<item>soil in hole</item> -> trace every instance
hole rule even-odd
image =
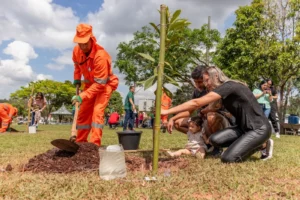
[[[42,154],[40,154],[30,159],[27,164],[23,165],[20,170],[23,171],[41,172],[54,173],[66,173],[86,171],[95,171],[99,169],[99,159],[98,146],[91,143],[77,143],[80,147],[76,154],[54,148]],[[151,170],[152,159],[148,157],[145,158],[133,155],[126,155],[125,157],[127,169],[129,171],[144,171]],[[159,170],[169,169],[173,171],[175,170],[186,168],[188,165],[188,160],[184,158],[159,158]]]

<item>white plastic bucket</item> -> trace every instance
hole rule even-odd
[[[29,126],[29,134],[35,134],[36,132],[36,126]]]
[[[110,180],[118,178],[122,178],[126,176],[127,172],[126,171],[125,156],[124,151],[122,145],[109,145],[111,146],[104,147],[100,147],[99,150],[100,159],[99,170],[99,174],[101,179],[106,180]]]

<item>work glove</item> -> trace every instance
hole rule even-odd
[[[75,143],[76,141],[76,136],[71,136],[69,140],[70,141]]]
[[[79,102],[80,105],[82,102],[82,98],[78,95],[73,98],[72,99],[72,103],[75,104],[77,102]]]

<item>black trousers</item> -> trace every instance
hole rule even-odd
[[[272,102],[271,105],[271,111],[269,116],[269,120],[271,121],[273,128],[275,132],[279,132],[279,120],[278,113],[277,102]]]
[[[242,131],[239,127],[229,127],[223,130],[217,132],[211,135],[209,139],[212,145],[218,147],[228,147],[221,156],[221,162],[227,163],[242,162],[253,154],[261,148],[262,144],[266,142],[270,138],[271,134],[271,128],[269,124],[266,124],[259,128],[260,129],[246,131],[246,132]]]

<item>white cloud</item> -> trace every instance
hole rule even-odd
[[[81,21],[77,15],[70,7],[65,7],[55,4],[50,0],[11,0],[9,1],[1,1],[0,12],[0,45],[3,41],[12,40],[16,42],[7,47],[4,53],[11,55],[14,58],[10,60],[2,60],[0,81],[17,82],[24,85],[30,81],[35,80],[39,77],[46,77],[43,75],[37,75],[28,64],[28,60],[38,58],[33,48],[45,48],[58,50],[62,53],[55,57],[48,57],[48,63],[45,67],[55,70],[60,70],[67,66],[72,65],[71,52],[71,48],[75,45],[72,41],[75,33],[76,25]],[[120,42],[132,40],[134,32],[141,30],[141,27],[147,25],[151,22],[159,24],[159,15],[157,11],[161,4],[166,4],[172,13],[178,9],[182,10],[181,17],[186,18],[192,23],[191,28],[199,28],[205,23],[207,23],[207,17],[211,15],[211,28],[217,28],[224,33],[224,21],[240,6],[249,4],[252,0],[200,0],[150,0],[146,1],[136,0],[105,0],[97,12],[89,13],[86,17],[86,22],[91,24],[94,29],[94,34],[98,40],[98,43],[106,49],[115,61],[117,53],[116,47]],[[120,92],[126,95],[128,90],[126,85],[126,90],[121,86]],[[120,85],[124,85],[123,75],[120,75]],[[41,54],[38,59],[42,59],[46,56]],[[147,90],[143,95],[152,94]],[[19,50],[15,47],[19,47],[26,51]],[[119,74],[118,70],[114,69],[115,73]],[[1,95],[4,89],[0,89]],[[3,96],[8,96],[8,92]],[[30,45],[31,49],[26,45]],[[2,72],[6,70],[10,72]]]
[[[53,60],[57,63],[63,65],[72,65],[73,67],[72,52],[71,50],[67,50],[69,51],[64,51],[60,56],[54,59]]]
[[[73,11],[71,8],[67,8],[54,4],[49,0],[12,0],[10,1],[1,1],[0,14],[0,22],[1,26],[0,31],[0,42],[11,39],[24,41],[35,47],[45,47],[59,49],[64,49],[72,47],[72,38],[75,32],[75,28],[79,21],[79,18],[75,16]]]
[[[214,28],[224,32],[224,22],[239,6],[249,4],[252,0],[242,0],[238,1],[234,0],[201,0],[203,1],[195,0],[151,0],[147,1],[133,0],[105,0],[101,7],[97,12],[88,14],[87,18],[87,22],[92,25],[94,34],[98,40],[98,43],[106,49],[111,55],[114,61],[116,58],[117,52],[116,48],[120,42],[132,40],[133,38],[133,33],[139,30],[144,26],[149,24],[149,22],[153,22],[159,24],[160,15],[157,11],[160,7],[161,4],[166,4],[171,12],[175,12],[175,10],[180,9],[182,10],[181,15],[182,18],[187,18],[192,23],[190,28],[199,28],[208,21],[208,16],[211,16],[211,28]],[[141,91],[136,94],[137,98],[151,99],[153,92],[150,88],[146,91]],[[124,75],[120,75],[116,69],[114,71],[121,77],[120,82],[124,84]],[[126,95],[128,90],[124,90],[126,91],[121,93]],[[124,87],[120,87],[119,91],[123,90]]]
[[[67,50],[63,52],[62,51],[61,55],[53,59],[52,60],[54,61],[46,65],[46,67],[52,70],[63,70],[66,66],[70,65],[73,66],[72,55],[72,51],[68,50]]]
[[[11,55],[15,60],[20,61],[27,63],[29,60],[30,59],[34,59],[38,57],[31,45],[25,42],[21,41],[15,41],[11,43],[10,43],[7,48],[5,48],[3,52],[8,55]]]
[[[65,67],[66,66],[57,64],[51,63],[49,64],[47,64],[46,67],[50,69],[59,71],[65,68]]]
[[[42,74],[38,74],[36,77],[36,80],[52,80],[53,78],[53,76],[49,75]]]
[[[2,51],[6,54],[11,55],[13,59],[7,59],[1,60],[0,65],[0,72],[1,70],[0,79],[0,84],[4,87],[0,87],[0,98],[8,98],[11,92],[13,92],[32,81],[39,80],[39,78],[47,77],[51,78],[47,75],[39,74],[38,76],[32,69],[30,65],[28,65],[29,60],[32,59],[37,58],[38,56],[30,44],[20,41],[15,41],[7,45],[7,47]]]

